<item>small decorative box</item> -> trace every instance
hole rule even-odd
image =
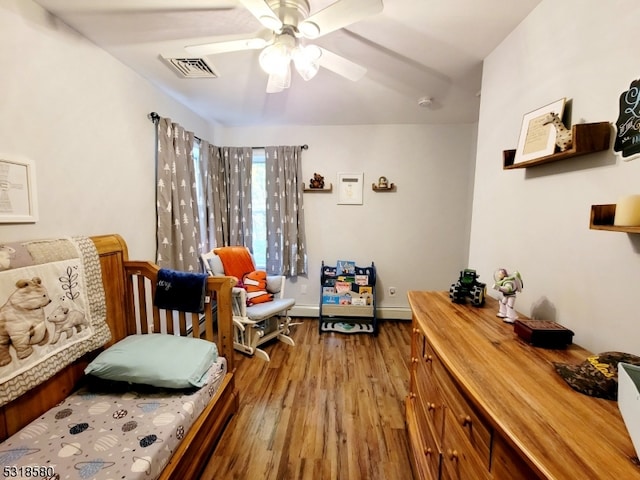
[[[514,323],[514,330],[517,335],[525,341],[537,347],[556,349],[563,349],[572,343],[573,332],[565,327],[555,322],[542,320],[516,320]]]

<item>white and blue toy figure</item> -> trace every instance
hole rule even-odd
[[[517,293],[522,291],[523,285],[522,279],[520,273],[515,271],[510,275],[505,268],[501,268],[495,271],[494,276],[495,283],[492,288],[502,293],[499,303],[499,311],[496,316],[503,318],[504,322],[512,323],[518,318],[514,306]]]

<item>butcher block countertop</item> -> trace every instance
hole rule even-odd
[[[640,469],[632,443],[618,408],[617,402],[586,396],[571,389],[554,369],[552,362],[580,364],[592,353],[574,344],[565,349],[555,350],[534,347],[521,340],[514,332],[513,325],[504,322],[496,316],[499,302],[489,296],[483,308],[474,307],[469,304],[454,304],[445,292],[411,291],[408,296],[415,320],[420,326],[436,354],[458,384],[460,389],[487,419],[497,434],[504,438],[542,478],[563,479],[614,479],[619,480],[640,479]]]

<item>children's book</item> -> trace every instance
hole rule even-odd
[[[349,292],[351,291],[351,283],[347,282],[336,281],[335,285],[335,289],[337,294]]]
[[[337,269],[336,273],[338,276],[342,275],[349,276],[353,276],[355,273],[355,261],[350,261],[338,260],[337,265]]]
[[[340,301],[341,297],[337,295],[323,295],[322,299],[322,303],[325,304],[334,304],[336,305],[340,303]]]
[[[340,296],[339,304],[342,305],[350,305],[352,302],[352,297],[349,295],[342,295],[344,296]]]
[[[368,294],[372,295],[373,291],[372,286],[361,286],[363,285],[359,286],[358,293],[361,294]]]
[[[323,295],[333,295],[337,292],[336,291],[335,287],[331,286],[324,286],[322,290]]]
[[[357,285],[368,285],[368,275],[355,275],[354,280]]]

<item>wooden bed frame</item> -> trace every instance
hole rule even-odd
[[[226,357],[228,371],[218,392],[189,430],[160,476],[161,480],[197,478],[207,462],[219,438],[232,415],[237,411],[239,402],[234,380],[234,362],[231,290],[236,281],[230,277],[208,277],[207,282],[207,297],[204,320],[197,314],[178,312],[171,313],[154,307],[152,302],[159,266],[145,261],[129,261],[126,243],[118,234],[91,237],[99,253],[106,299],[107,319],[113,338],[104,348],[131,334],[158,332],[203,338],[216,343],[220,355]],[[99,349],[80,358],[47,381],[0,408],[0,441],[4,440],[59,403],[77,388],[83,377],[85,366],[104,349]],[[217,299],[217,320],[214,321],[210,301],[211,297]],[[168,323],[167,318],[174,318]]]

